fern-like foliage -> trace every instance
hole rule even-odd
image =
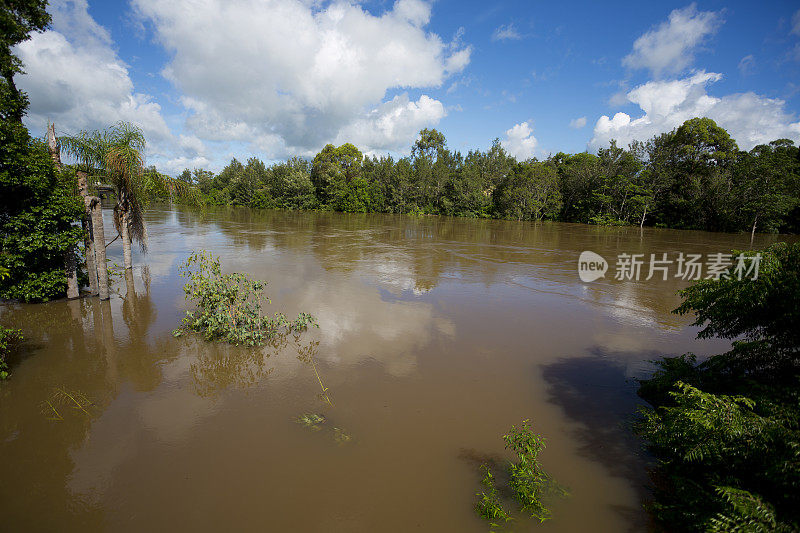
[[[700,337],[736,338],[730,351],[699,362],[693,354],[663,359],[651,379],[642,381],[639,392],[653,407],[640,409],[640,418],[635,427],[659,461],[652,473],[654,500],[647,505],[656,519],[670,530],[687,531],[800,531],[800,343],[800,243],[779,243],[759,252],[748,253],[749,257],[762,256],[757,279],[731,277],[700,281],[682,292],[684,302],[675,312],[695,314]]]
[[[773,506],[766,502],[762,498],[747,491],[731,487],[716,487],[716,492],[727,504],[727,508],[709,520],[708,533],[760,533],[792,531],[787,524],[778,524]]]

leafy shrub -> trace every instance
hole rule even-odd
[[[484,476],[480,484],[485,488],[482,492],[478,494],[480,498],[475,508],[479,516],[492,522],[492,526],[496,526],[495,521],[502,520],[507,522],[513,519],[503,507],[498,495],[493,476],[488,465],[484,464],[480,466]]]
[[[533,434],[527,420],[524,420],[521,428],[512,427],[509,434],[503,436],[507,448],[516,453],[518,457],[518,462],[509,464],[510,480],[510,485],[522,510],[542,522],[550,518],[550,513],[541,501],[542,494],[556,487],[549,475],[545,473],[539,461],[538,456],[545,446],[545,440],[541,435]]]
[[[545,439],[540,435],[533,433],[527,419],[519,428],[512,426],[508,434],[503,435],[506,449],[513,451],[517,456],[517,462],[508,462],[509,486],[520,507],[521,511],[542,522],[550,519],[550,512],[541,500],[548,494],[566,494],[565,490],[556,484],[549,475],[545,473],[539,461],[538,456],[545,446]],[[512,519],[510,515],[503,507],[496,489],[494,478],[488,465],[484,464],[480,466],[484,474],[482,483],[484,490],[478,494],[480,499],[474,508],[481,517],[491,521],[500,519],[507,521]],[[492,522],[493,527],[498,526]]]
[[[607,214],[599,214],[589,218],[589,223],[594,225],[611,226],[624,226],[629,224],[624,221],[618,219],[611,215]]]
[[[182,321],[182,327],[173,331],[174,336],[181,336],[186,330],[201,333],[206,340],[220,340],[236,345],[261,346],[279,333],[304,331],[310,326],[317,326],[316,321],[311,315],[301,312],[295,321],[290,321],[280,312],[271,317],[262,315],[262,303],[270,300],[263,295],[264,281],[253,280],[247,275],[239,273],[223,274],[220,260],[208,252],[202,251],[198,253],[192,253],[180,269],[181,276],[189,279],[184,289],[186,299],[195,303],[196,309],[187,312]]]
[[[13,343],[22,339],[21,333],[18,330],[10,329],[0,326],[0,380],[5,380],[8,376],[8,367],[6,362],[6,358],[9,353]]]
[[[254,192],[250,200],[250,207],[256,209],[265,209],[274,208],[276,204],[272,197],[271,197],[267,191],[259,189]]]
[[[27,137],[27,131],[23,131],[18,143],[11,148],[4,146],[0,151],[0,266],[7,271],[7,276],[0,280],[0,298],[30,301],[46,301],[66,295],[67,282],[64,272],[64,254],[76,250],[77,243],[82,240],[82,227],[74,224],[83,216],[84,209],[75,192],[74,175],[67,170],[57,172],[44,145]],[[0,130],[0,138],[6,133]]]

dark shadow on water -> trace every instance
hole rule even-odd
[[[495,479],[495,484],[498,494],[507,502],[513,500],[514,494],[510,487],[510,477],[508,469],[509,461],[508,459],[498,454],[491,454],[468,448],[460,448],[458,455],[458,459],[468,463],[475,473],[475,485],[478,490],[482,490],[480,482],[483,477],[481,469],[482,465],[488,466]]]
[[[637,395],[638,384],[634,377],[629,376],[624,362],[656,360],[666,354],[646,353],[637,354],[610,352],[596,346],[586,357],[563,359],[543,367],[542,374],[548,386],[549,401],[561,407],[567,416],[580,424],[574,433],[579,443],[579,453],[590,459],[603,465],[611,475],[626,479],[637,492],[642,503],[649,498],[647,469],[651,459],[644,450],[640,439],[633,434],[632,425],[636,417],[637,407],[645,404]],[[620,506],[616,510],[628,519],[631,531],[652,530],[652,525],[642,510]]]
[[[9,368],[9,372],[13,374],[13,370],[24,361],[46,347],[45,343],[28,342],[23,336],[23,339],[13,341],[12,347],[5,361]]]

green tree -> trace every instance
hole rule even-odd
[[[107,182],[114,186],[117,202],[114,211],[114,222],[123,244],[124,268],[132,268],[131,244],[135,241],[146,252],[147,233],[144,218],[144,208],[151,199],[179,198],[183,201],[196,205],[202,201],[199,194],[191,185],[180,179],[175,179],[160,173],[153,167],[145,170],[144,155],[146,140],[140,126],[129,122],[121,121],[106,129],[92,132],[82,131],[75,135],[62,136],[58,140],[66,152],[77,160],[81,169],[87,172],[90,179],[94,184]]]
[[[601,181],[602,171],[599,158],[595,155],[587,152],[572,155],[563,153],[556,154],[550,161],[557,168],[559,176],[559,186],[563,200],[560,218],[565,221],[587,223],[601,212],[597,196],[593,193],[601,187]]]
[[[628,224],[641,218],[645,206],[651,199],[650,191],[640,181],[642,164],[632,151],[622,149],[612,140],[609,147],[598,150],[599,168],[600,172],[598,187],[591,192],[594,197],[593,205],[598,210],[589,220],[595,223]]]
[[[45,301],[66,295],[67,283],[64,270],[64,254],[73,253],[78,242],[82,241],[82,227],[73,224],[81,219],[84,209],[77,196],[74,178],[68,171],[57,172],[44,144],[30,139],[24,127],[14,119],[0,121],[0,137],[6,140],[0,144],[0,266],[9,270],[9,276],[0,281],[0,298],[17,299],[28,301]]]
[[[738,154],[737,145],[727,132],[709,118],[694,118],[687,121],[668,137],[664,147],[668,153],[665,157],[656,157],[669,166],[661,171],[669,174],[670,183],[661,198],[659,209],[659,221],[668,227],[685,228],[697,228],[719,230],[727,229],[733,213],[731,171]]]
[[[315,187],[317,196],[322,204],[330,205],[334,198],[341,204],[343,198],[351,188],[350,183],[355,177],[360,177],[363,155],[354,145],[347,143],[338,147],[328,144],[316,155],[313,161],[311,172],[311,180]]]
[[[426,128],[421,130],[417,139],[412,147],[412,158],[416,159],[423,157],[433,161],[437,158],[439,154],[445,150],[446,144],[445,136],[439,130]]]
[[[389,174],[388,181],[386,188],[386,195],[389,211],[399,213],[407,213],[412,212],[419,208],[420,202],[420,191],[418,186],[415,181],[414,177],[412,164],[408,158],[401,158],[394,166]]]
[[[798,149],[789,139],[780,139],[765,145],[758,145],[748,153],[742,153],[734,166],[735,197],[741,201],[741,205],[737,211],[739,221],[737,230],[751,226],[751,237],[759,227],[766,231],[776,232],[783,224],[789,212],[797,206],[800,199],[800,161],[798,161]]]
[[[497,213],[503,218],[522,220],[538,220],[555,217],[561,208],[561,196],[558,186],[558,175],[553,165],[539,162],[524,162],[516,165],[494,193],[494,203]]]
[[[194,182],[192,172],[187,168],[185,168],[177,177],[177,179],[189,184],[193,184]]]
[[[318,206],[314,185],[311,180],[311,164],[305,159],[295,157],[273,166],[267,170],[265,192],[271,196],[276,206],[288,209],[313,209]]]
[[[47,28],[51,21],[51,16],[46,12],[47,0],[4,0],[0,9],[0,73],[5,83],[3,90],[2,112],[5,119],[21,122],[27,107],[27,97],[18,90],[14,82],[14,75],[23,72],[21,60],[12,51],[13,47],[29,39],[31,33],[43,31]]]
[[[81,236],[81,227],[72,225],[83,215],[83,208],[76,198],[74,177],[67,172],[58,172],[43,143],[32,139],[21,121],[28,106],[27,97],[15,87],[14,76],[22,71],[20,60],[11,52],[14,46],[28,39],[31,32],[44,30],[50,22],[44,1],[11,1],[4,2],[0,8],[0,130],[0,243],[0,267],[8,274],[0,280],[0,298],[10,298],[28,301],[44,301],[65,295],[67,284],[64,268],[66,256],[73,255]]]

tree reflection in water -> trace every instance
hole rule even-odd
[[[236,346],[223,343],[207,342],[200,339],[187,338],[184,342],[189,344],[188,352],[197,354],[190,365],[190,369],[195,392],[202,397],[215,397],[228,388],[249,388],[260,382],[274,372],[275,367],[268,365],[268,360],[274,356],[278,357],[288,352],[292,347],[297,351],[299,360],[307,364],[312,360],[320,341],[301,341],[301,334],[283,332],[272,337],[265,346],[259,347]],[[324,388],[323,394],[327,395]]]

